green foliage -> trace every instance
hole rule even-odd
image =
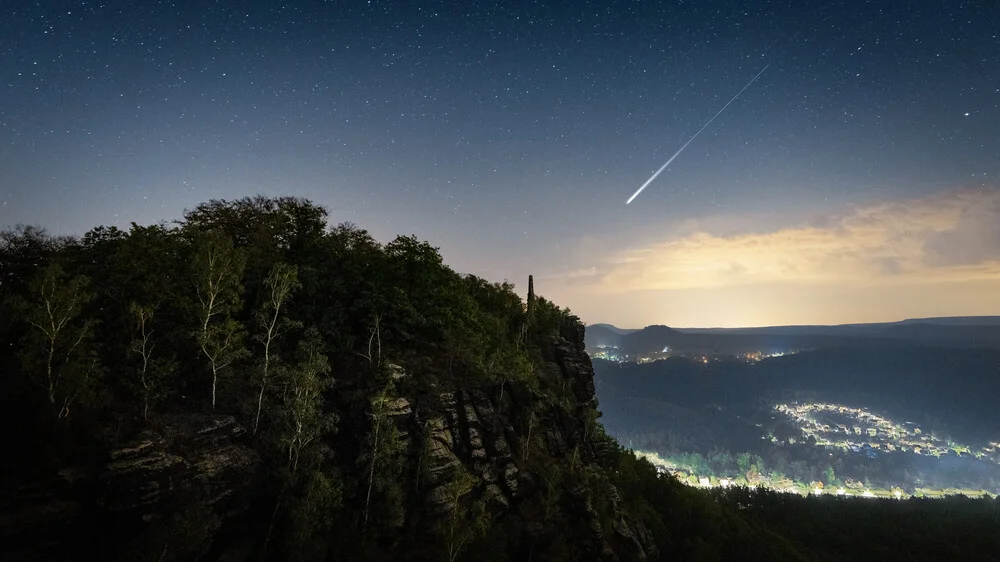
[[[369,401],[370,407],[367,413],[371,423],[358,464],[365,474],[364,481],[366,488],[362,518],[362,528],[367,532],[370,519],[381,521],[390,528],[401,526],[404,515],[404,493],[401,481],[402,469],[400,457],[404,450],[405,444],[396,425],[389,417],[398,404],[400,399],[396,394],[394,385],[390,379]]]
[[[88,291],[89,279],[83,276],[69,276],[59,264],[53,263],[44,269],[30,284],[28,299],[21,301],[20,309],[26,322],[34,329],[30,330],[22,350],[22,360],[28,373],[45,391],[54,414],[61,419],[69,416],[71,406],[79,399],[86,400],[100,371],[98,358],[90,346],[94,321],[81,316],[93,295]]]
[[[134,333],[130,350],[136,358],[136,377],[129,384],[142,403],[142,413],[143,419],[148,419],[150,407],[163,398],[166,394],[169,383],[176,370],[176,363],[169,359],[162,358],[154,353],[156,346],[153,336],[153,323],[155,312],[154,307],[138,305],[134,301],[130,307],[134,322]]]
[[[278,362],[279,358],[272,347],[279,342],[284,333],[291,329],[301,327],[300,323],[295,322],[282,315],[294,290],[300,287],[296,267],[279,262],[275,264],[264,283],[269,295],[255,317],[259,329],[256,339],[264,347],[256,412],[253,424],[253,433],[257,433],[272,364]]]
[[[286,459],[284,469],[292,480],[301,468],[312,469],[320,465],[323,459],[322,437],[335,429],[336,416],[323,410],[323,391],[330,386],[330,367],[327,357],[322,353],[323,345],[317,329],[309,328],[299,344],[298,361],[294,366],[283,366],[280,377],[282,406],[277,413],[278,422],[272,438]]]
[[[536,297],[533,308],[533,317],[531,320],[531,326],[535,337],[548,337],[557,335],[564,319],[569,315],[569,310],[561,308],[552,302],[540,297]]]
[[[832,466],[828,465],[824,472],[824,483],[828,486],[834,486],[839,484],[839,481],[836,477],[834,470]]]
[[[193,271],[197,300],[194,310],[197,320],[196,340],[209,365],[211,377],[211,407],[215,409],[218,378],[228,373],[233,363],[249,355],[249,351],[244,346],[245,328],[233,317],[242,307],[241,297],[242,288],[240,281],[244,266],[244,259],[240,252],[234,248],[231,240],[222,231],[212,230],[198,236]]]
[[[73,240],[65,237],[52,237],[44,227],[20,224],[10,229],[0,229],[0,299],[24,293],[30,280],[57,255],[68,250],[73,244]]]
[[[321,470],[312,470],[305,476],[303,488],[289,497],[287,506],[288,520],[287,537],[280,555],[282,559],[297,561],[325,560],[330,550],[331,531],[336,523],[336,516],[342,508],[342,489],[339,482]]]
[[[463,502],[472,491],[477,480],[462,467],[458,467],[452,477],[450,482],[441,488],[441,493],[445,496],[452,507],[439,526],[438,532],[442,538],[444,559],[454,562],[470,542],[474,541],[486,533],[490,522],[485,503],[482,497]]]

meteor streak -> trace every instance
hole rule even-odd
[[[770,66],[767,65],[752,79],[728,102],[696,133],[672,156],[627,200],[626,205],[630,203],[673,162],[690,143],[706,128],[734,101]]]

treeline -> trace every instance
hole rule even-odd
[[[39,391],[22,393],[44,399],[53,418],[71,423],[97,414],[103,404],[130,405],[129,414],[147,419],[151,412],[194,403],[209,410],[240,411],[252,418],[254,431],[277,424],[267,416],[288,384],[297,389],[300,374],[330,382],[337,367],[366,365],[376,370],[388,356],[401,360],[415,353],[430,359],[461,358],[449,374],[472,373],[489,378],[522,374],[531,366],[525,348],[525,310],[512,285],[459,275],[444,265],[435,247],[405,235],[383,245],[350,223],[327,229],[325,210],[301,199],[255,197],[231,202],[213,201],[199,206],[174,225],[132,226],[127,232],[114,227],[97,227],[79,238],[52,237],[39,227],[22,226],[0,232],[0,285],[5,360],[24,381]]]
[[[810,560],[834,561],[863,560],[992,560],[1000,550],[1000,498],[971,499],[964,496],[951,496],[941,499],[910,498],[906,500],[863,498],[846,498],[830,495],[805,497],[794,494],[785,494],[762,488],[735,487],[707,492],[719,505],[737,510],[747,520],[766,527],[799,545]]]
[[[381,526],[406,507],[400,468],[401,441],[386,420],[398,397],[428,395],[459,384],[498,387],[517,379],[530,386],[538,350],[531,340],[558,329],[566,312],[541,298],[535,302],[535,320],[529,330],[524,303],[511,285],[458,274],[443,264],[438,249],[409,235],[382,244],[351,223],[328,227],[326,210],[303,199],[252,197],[203,203],[172,224],[96,227],[79,238],[50,236],[40,227],[20,226],[0,231],[0,360],[6,371],[0,383],[0,416],[11,431],[6,442],[20,462],[3,464],[6,488],[125,442],[163,413],[210,412],[233,414],[248,428],[269,469],[268,491],[275,506],[270,527],[285,532],[272,541],[272,548],[296,560],[340,544],[378,543]],[[420,379],[396,377],[396,363],[420,371]]]

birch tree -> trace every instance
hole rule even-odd
[[[256,414],[253,426],[253,433],[257,435],[264,398],[268,383],[272,362],[278,358],[274,356],[272,345],[290,328],[296,327],[297,323],[293,322],[282,316],[283,310],[295,289],[299,287],[297,267],[278,262],[272,269],[265,281],[268,296],[257,316],[257,322],[261,331],[256,338],[264,347],[264,352]]]
[[[203,235],[194,260],[197,303],[196,310],[200,318],[196,337],[202,353],[208,361],[212,379],[211,390],[211,404],[214,410],[216,403],[218,379],[227,373],[234,362],[250,354],[243,345],[244,334],[241,324],[232,317],[241,308],[241,278],[245,260],[226,235],[216,230]]]
[[[275,366],[274,375],[276,385],[281,387],[281,407],[278,411],[278,423],[262,432],[266,441],[275,444],[278,458],[285,457],[284,467],[278,471],[281,490],[272,514],[272,521],[264,541],[264,552],[283,508],[287,514],[288,542],[282,546],[289,559],[302,560],[323,559],[327,539],[340,503],[341,491],[339,482],[323,469],[323,460],[332,450],[324,444],[323,437],[335,430],[337,417],[324,411],[324,392],[332,383],[328,359],[323,353],[323,342],[316,327],[308,328],[298,347],[298,361],[293,365],[286,363]]]
[[[29,372],[33,373],[46,392],[48,400],[60,420],[68,417],[71,404],[86,391],[97,369],[97,358],[88,348],[94,321],[80,318],[84,308],[94,296],[88,290],[89,279],[84,276],[71,277],[57,264],[50,264],[30,284],[30,299],[23,303],[25,319],[34,329],[28,336],[35,341],[26,346],[23,357]]]
[[[367,527],[374,498],[381,499],[386,514],[389,520],[398,519],[402,492],[397,477],[400,469],[397,458],[405,446],[396,425],[390,417],[397,402],[394,386],[391,379],[371,399],[368,415],[373,421],[367,437],[366,450],[362,458],[368,481],[363,514],[363,526]]]
[[[330,382],[329,376],[330,368],[327,357],[322,353],[322,343],[318,330],[310,327],[299,347],[300,361],[293,367],[285,368],[285,383],[282,395],[284,422],[281,427],[278,440],[283,450],[287,455],[287,468],[290,477],[294,478],[303,464],[314,464],[309,452],[324,434],[334,429],[336,418],[331,414],[326,414],[323,410],[323,390],[329,386]]]
[[[450,482],[444,486],[444,492],[451,505],[450,511],[440,524],[439,531],[444,542],[445,558],[450,562],[454,562],[469,543],[484,535],[489,525],[489,518],[484,500],[480,498],[472,501],[470,505],[466,506],[462,504],[462,499],[472,491],[478,481],[465,468],[460,466],[456,470]]]
[[[134,384],[142,398],[143,419],[147,420],[151,404],[163,394],[163,382],[174,372],[174,363],[153,357],[153,353],[156,347],[152,337],[153,333],[152,323],[155,315],[155,307],[142,305],[132,302],[129,307],[132,315],[134,335],[130,347],[131,353],[138,356],[137,380]]]

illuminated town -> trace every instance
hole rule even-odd
[[[725,353],[720,354],[716,353],[709,354],[696,352],[685,352],[673,350],[667,345],[661,351],[633,356],[624,353],[620,347],[608,345],[597,345],[591,353],[591,357],[618,362],[632,362],[642,364],[649,363],[674,357],[682,357],[708,364],[712,361],[727,360],[736,360],[751,364],[759,362],[765,359],[797,353],[801,350],[787,351],[756,351]]]
[[[812,437],[817,441],[815,445],[857,452],[863,450],[890,452],[897,451],[939,457],[950,454],[957,455],[971,455],[979,459],[989,460],[999,464],[998,450],[1000,443],[993,442],[977,450],[952,440],[940,437],[929,431],[925,431],[912,422],[899,423],[888,418],[879,416],[864,409],[829,403],[805,403],[801,404],[780,404],[775,406],[776,411],[790,418],[801,430],[807,438]]]
[[[830,403],[792,403],[774,405],[774,411],[801,430],[802,438],[788,437],[783,443],[789,445],[808,443],[820,447],[868,455],[873,458],[886,453],[911,454],[938,458],[946,456],[974,457],[979,460],[1000,464],[1000,442],[990,442],[984,447],[975,449],[923,429],[913,422],[898,422],[865,409]],[[974,497],[994,495],[984,490],[964,489],[937,490],[924,487],[913,487],[905,492],[901,484],[883,488],[873,487],[854,479],[836,480],[836,485],[823,481],[798,482],[780,474],[751,469],[744,474],[705,474],[696,469],[685,454],[663,455],[649,451],[635,450],[636,455],[649,461],[662,473],[670,474],[683,483],[696,487],[711,488],[736,486],[763,487],[786,493],[871,498],[941,497],[950,494],[960,494]],[[768,432],[763,438],[777,445],[784,444]]]

